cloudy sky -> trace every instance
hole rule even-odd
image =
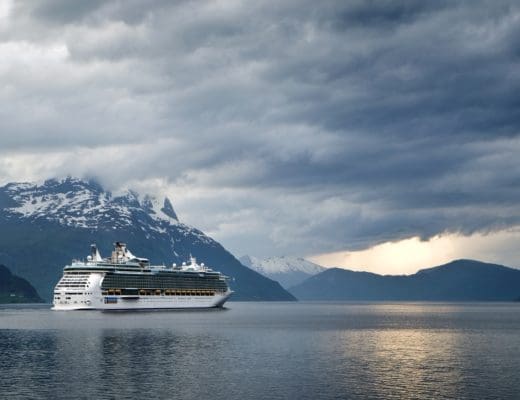
[[[248,1],[18,1],[0,0],[0,183],[65,176],[94,177],[111,190],[129,188],[170,196],[181,219],[206,231],[237,255],[304,255],[323,263],[388,272],[406,272],[453,257],[473,257],[520,266],[520,109],[520,5],[514,1]],[[401,261],[390,268],[388,258]]]

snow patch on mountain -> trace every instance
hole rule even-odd
[[[106,194],[97,194],[87,189],[76,191],[69,191],[61,193],[52,193],[39,186],[30,186],[26,184],[24,185],[9,187],[7,192],[11,194],[11,199],[15,201],[17,205],[6,209],[6,211],[20,215],[24,218],[41,218],[54,219],[68,225],[75,225],[83,227],[96,226],[99,218],[107,208],[107,204],[109,200]],[[120,214],[124,216],[128,214],[125,209],[119,208]]]
[[[309,275],[314,275],[325,270],[325,268],[321,266],[299,257],[281,256],[283,257],[273,257],[265,259],[261,259],[246,255],[239,259],[243,264],[256,271],[263,274],[277,274],[293,272],[302,272]]]
[[[242,264],[271,279],[279,282],[286,289],[299,284],[305,280],[327,269],[300,257],[291,257],[287,256],[281,257],[273,257],[265,259],[261,259],[248,255],[238,258]]]
[[[62,180],[50,179],[41,184],[24,182],[20,183],[10,183],[0,188],[0,207],[8,217],[28,219],[53,221],[65,226],[95,230],[101,227],[108,229],[118,229],[137,225],[149,238],[153,233],[169,235],[174,226],[177,233],[185,237],[194,236],[198,241],[211,244],[213,240],[202,232],[179,221],[177,216],[169,199],[165,198],[162,202],[150,195],[141,196],[130,189],[115,196],[110,192],[106,191],[97,183],[70,177]]]
[[[148,211],[149,215],[156,220],[162,220],[167,221],[172,224],[176,224],[178,222],[178,218],[169,199],[165,198],[162,203],[155,197],[149,195],[145,195],[143,199],[142,205],[144,209]]]

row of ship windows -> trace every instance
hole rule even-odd
[[[70,299],[69,295],[91,295],[94,293],[84,292],[72,292],[70,293],[66,292],[65,295],[66,296],[65,299]],[[61,298],[61,296],[54,296],[55,301],[56,300],[60,300]]]
[[[75,284],[71,285],[67,284],[59,284],[55,287],[60,288],[85,288],[89,286],[87,285],[81,285]]]
[[[68,276],[66,275],[61,278],[63,279],[89,279],[89,276],[88,275],[80,276]]]
[[[62,285],[66,284],[64,285],[73,284],[87,284],[90,282],[86,281],[61,281],[58,283]]]
[[[193,290],[170,289],[164,290],[157,289],[151,290],[146,289],[142,289],[137,293],[141,296],[163,295],[168,296],[214,296],[216,292],[215,290],[205,290],[207,289]],[[120,295],[122,294],[120,289],[110,289],[102,292],[103,295]]]
[[[75,275],[73,276],[80,277],[87,277],[91,275],[89,273],[79,272],[66,272],[64,275],[65,277]]]
[[[195,282],[195,283],[180,281],[163,282],[159,281],[125,280],[104,280],[102,286],[105,288],[110,288],[117,287],[124,288],[141,287],[167,289],[173,288],[190,289],[196,288],[205,289],[212,289],[225,288],[226,284],[223,282]]]
[[[81,303],[89,305],[91,303],[90,300],[84,300],[82,301],[77,301],[71,302],[73,301],[69,302],[72,303],[76,304]],[[60,301],[60,304],[68,304],[68,302],[66,301]],[[70,300],[70,297],[65,298],[68,300]]]
[[[141,275],[119,274],[109,274],[105,276],[105,280],[117,279],[128,280],[151,281],[175,281],[180,280],[193,282],[198,281],[215,281],[224,280],[217,276],[213,277],[205,276],[201,276],[171,275]]]

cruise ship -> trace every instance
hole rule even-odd
[[[150,265],[149,259],[134,256],[123,243],[117,241],[110,257],[102,258],[95,244],[91,246],[91,253],[85,261],[73,260],[71,264],[64,267],[64,274],[54,289],[53,310],[142,310],[165,309],[209,308],[222,307],[232,293],[227,283],[227,277],[222,274],[207,267],[203,263],[198,264],[195,258],[191,257],[190,262],[178,266],[174,263],[171,267]]]

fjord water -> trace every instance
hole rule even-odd
[[[0,307],[0,386],[2,398],[55,398],[59,399],[116,398],[245,399],[516,399],[520,392],[520,303],[244,303],[230,302],[225,310],[204,311],[119,313],[85,312],[54,312],[43,306]]]

